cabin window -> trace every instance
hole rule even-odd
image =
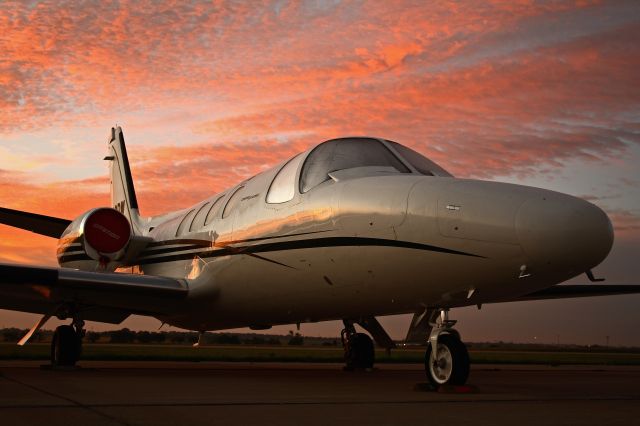
[[[329,173],[340,170],[359,167],[369,167],[373,166],[386,167],[401,173],[412,173],[385,145],[378,140],[370,138],[346,138],[327,141],[319,145],[311,151],[302,168],[300,180],[300,190],[303,194],[318,185],[330,179]]]
[[[211,202],[207,202],[198,209],[195,215],[190,227],[189,231],[196,231],[204,227],[205,219],[207,214],[209,210],[208,208]]]
[[[184,234],[187,230],[188,224],[190,224],[192,219],[195,214],[195,209],[192,209],[185,215],[179,225],[177,230],[176,235],[177,236]]]
[[[298,154],[286,163],[277,174],[271,184],[267,194],[266,201],[268,203],[283,203],[293,199],[295,192],[295,178],[298,166],[302,158],[302,154]]]
[[[223,195],[217,198],[213,203],[208,211],[205,221],[205,226],[211,223],[219,210],[220,206],[221,206],[221,202],[224,197],[224,193]]]
[[[241,197],[244,192],[244,186],[240,186],[231,196],[227,202],[223,211],[222,218],[226,218],[241,201]]]
[[[452,175],[435,163],[417,152],[405,146],[395,142],[387,141],[405,160],[421,174],[429,176],[438,176],[451,177]]]

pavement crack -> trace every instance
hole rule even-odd
[[[130,423],[116,417],[112,416],[97,409],[95,405],[88,404],[84,404],[79,401],[73,399],[47,390],[31,384],[24,382],[0,372],[0,376],[6,380],[22,386],[51,397],[66,401],[77,407],[88,411],[99,416],[121,425],[130,426]],[[11,406],[1,408],[12,408]]]

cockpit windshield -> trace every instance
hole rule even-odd
[[[437,164],[415,151],[398,143],[391,141],[387,141],[403,158],[406,161],[421,174],[429,176],[435,176],[452,177],[452,175]]]
[[[318,185],[330,179],[329,173],[341,170],[359,167],[384,167],[400,173],[412,173],[385,145],[378,140],[370,138],[345,138],[327,141],[319,145],[309,154],[302,168],[300,180],[300,190],[303,194]]]
[[[334,172],[350,169],[365,168],[375,168],[377,173],[418,173],[428,176],[453,177],[452,175],[435,163],[414,150],[392,141],[361,137],[329,140],[315,147],[308,155],[302,167],[299,184],[301,193],[304,193],[335,176]],[[410,169],[407,165],[413,168],[415,172]]]

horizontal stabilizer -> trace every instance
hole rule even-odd
[[[71,222],[70,220],[42,215],[26,212],[4,208],[0,208],[0,224],[2,224],[27,230],[39,234],[55,238],[59,238]]]
[[[515,301],[556,299],[585,297],[632,294],[640,293],[640,285],[599,285],[587,284],[585,285],[560,285],[552,287],[517,298]]]

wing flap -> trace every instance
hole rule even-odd
[[[58,307],[72,304],[88,314],[85,319],[95,318],[107,322],[122,320],[130,314],[155,315],[169,314],[175,310],[180,300],[186,298],[188,291],[186,281],[163,277],[149,276],[132,274],[87,272],[64,268],[36,267],[6,264],[0,264],[0,308],[45,314],[49,314]]]
[[[601,285],[587,284],[585,285],[559,285],[535,292],[524,296],[519,297],[514,301],[522,301],[543,300],[569,298],[615,295],[635,294],[640,293],[640,285],[627,285],[623,284],[609,285]]]
[[[71,222],[70,220],[10,209],[0,207],[0,224],[2,224],[27,230],[39,234],[54,238],[59,238]]]

